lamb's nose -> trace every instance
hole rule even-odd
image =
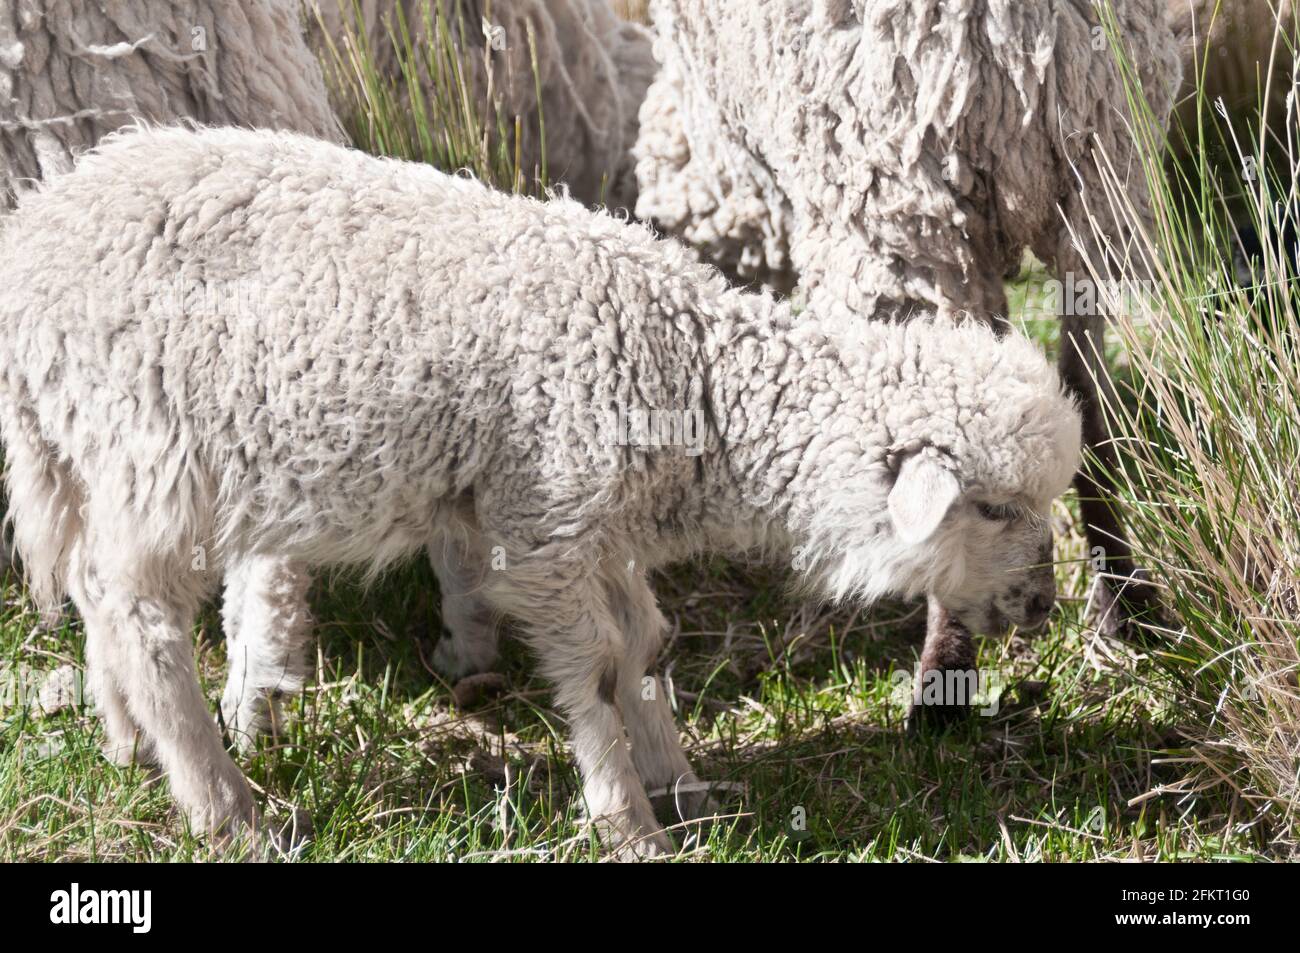
[[[1026,616],[1025,629],[1036,629],[1046,621],[1053,607],[1054,601],[1052,595],[1038,594],[1027,602],[1025,612]]]

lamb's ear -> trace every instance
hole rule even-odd
[[[927,449],[910,456],[903,462],[888,498],[888,508],[899,538],[907,544],[920,544],[931,537],[960,493],[960,485],[956,477],[944,464],[941,455],[932,449]]]

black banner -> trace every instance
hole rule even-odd
[[[846,915],[865,920],[863,940],[871,936],[871,920],[951,928],[974,919],[1001,920],[1019,936],[1165,935],[1180,939],[1194,931],[1223,942],[1257,927],[1286,930],[1293,922],[1294,873],[1283,865],[955,865],[781,865],[781,869],[710,871],[706,865],[623,864],[617,883],[587,864],[562,872],[489,865],[332,865],[244,864],[130,865],[0,865],[0,907],[14,939],[33,933],[107,935],[130,944],[160,938],[217,939],[227,935],[277,936],[276,919],[295,940],[320,937],[334,943],[373,939],[388,927],[408,930],[421,921],[435,944],[438,924],[454,922],[459,930],[476,923],[488,931],[549,926],[558,932],[581,933],[615,919],[689,919],[692,939],[709,932],[705,919],[732,940],[749,926],[789,918],[807,929],[822,919],[842,924]],[[633,889],[642,875],[659,885],[639,903]],[[686,913],[707,904],[708,918]],[[756,900],[764,913],[754,918]]]

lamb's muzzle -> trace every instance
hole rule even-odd
[[[696,780],[681,750],[663,690],[645,691],[665,630],[645,570],[707,550],[782,557],[830,596],[869,602],[883,595],[933,595],[971,625],[1033,621],[1050,591],[1048,510],[1079,464],[1079,417],[1053,369],[1030,342],[975,323],[824,321],[765,295],[740,293],[674,243],[565,199],[541,204],[418,165],[379,159],[293,134],[162,129],[121,135],[24,201],[0,232],[0,408],[15,541],[38,599],[70,592],[86,621],[89,661],[112,747],[129,749],[138,734],[168,773],[176,798],[196,822],[216,829],[256,818],[249,788],[224,750],[195,677],[189,630],[224,567],[268,553],[316,565],[383,566],[428,546],[461,571],[466,617],[510,616],[520,622],[569,719],[588,807],[616,847],[645,854],[669,849],[644,790]]]

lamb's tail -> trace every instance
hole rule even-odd
[[[8,508],[4,518],[5,529],[12,532],[13,544],[20,558],[29,591],[39,608],[55,610],[64,601],[69,557],[82,528],[83,489],[68,464],[42,436],[34,409],[7,401],[0,411],[0,431],[3,435],[6,467],[5,480]]]

